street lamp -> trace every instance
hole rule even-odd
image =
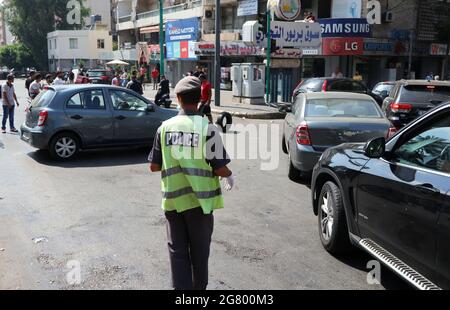
[[[215,81],[214,85],[215,93],[215,106],[220,106],[221,95],[220,91],[221,91],[220,87],[221,81],[221,74],[220,51],[220,47],[221,39],[220,41],[221,31],[221,10],[220,1],[216,0],[215,3],[216,8],[215,13]]]
[[[165,62],[164,56],[165,58],[164,51],[164,40],[165,42],[164,35],[164,14],[163,1],[165,0],[159,0],[160,18],[159,29],[159,33],[160,53],[160,74],[161,76],[165,75],[165,71],[164,60]]]

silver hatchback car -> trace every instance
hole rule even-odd
[[[28,109],[25,122],[21,127],[21,139],[37,149],[48,150],[53,158],[61,160],[68,160],[73,158],[80,150],[120,146],[139,145],[150,145],[160,125],[166,120],[176,115],[176,111],[158,107],[147,99],[130,90],[118,87],[105,85],[53,86],[40,94],[31,104]]]

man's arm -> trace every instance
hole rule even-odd
[[[14,92],[13,96],[14,96],[15,101],[18,107],[20,106],[15,92]]]
[[[211,103],[212,97],[212,89],[211,86],[208,90],[208,105],[212,104]]]
[[[148,159],[151,164],[150,165],[150,171],[153,172],[158,172],[162,171],[162,165],[163,161],[162,160],[161,141],[160,134],[161,136],[161,131],[159,128],[158,130],[154,140],[153,147]]]

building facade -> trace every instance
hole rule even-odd
[[[356,71],[360,72],[369,86],[373,86],[377,81],[406,78],[410,69],[412,77],[423,78],[431,72],[446,77],[448,73],[447,63],[448,47],[446,42],[440,42],[436,30],[436,25],[448,19],[450,4],[449,0],[379,0],[380,8],[379,23],[371,24],[368,19],[374,11],[368,5],[370,0],[301,0],[301,13],[296,20],[303,20],[305,12],[312,12],[317,22],[322,26],[321,47],[316,50],[304,50],[299,56],[292,52],[290,57],[278,59],[272,62],[271,87],[274,91],[273,99],[277,101],[287,101],[291,91],[301,79],[316,76],[330,76],[337,69],[347,76],[352,77]],[[215,0],[172,0],[164,2],[164,20],[167,39],[167,24],[185,19],[198,18],[198,32],[193,43],[187,42],[166,42],[164,54],[170,53],[166,65],[166,71],[174,85],[186,72],[194,69],[197,64],[207,68],[212,79],[215,29]],[[253,62],[261,62],[265,60],[264,45],[259,42],[243,41],[243,26],[246,22],[258,20],[259,14],[265,14],[267,9],[267,1],[253,0],[222,0],[221,5],[221,45],[224,80],[232,63]],[[127,55],[131,61],[139,59],[136,45],[140,42],[146,42],[154,55],[154,62],[158,61],[159,45],[159,0],[117,0],[116,14],[118,43],[120,50],[116,56]]]

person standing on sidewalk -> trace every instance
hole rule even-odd
[[[201,82],[201,100],[199,108],[200,113],[208,117],[209,122],[212,124],[213,122],[211,107],[212,93],[212,85],[209,83],[205,74],[201,74],[199,78],[200,78]]]
[[[138,81],[136,72],[133,72],[131,79],[131,81],[127,84],[126,88],[132,90],[137,93],[141,95],[145,94],[144,93],[142,84]]]
[[[225,190],[231,190],[234,186],[234,177],[228,167],[230,160],[217,129],[198,114],[198,105],[201,93],[201,81],[195,77],[186,77],[177,84],[175,90],[181,109],[179,115],[163,123],[158,130],[149,159],[151,163],[150,168],[151,172],[161,172],[163,196],[162,205],[167,221],[168,246],[171,268],[173,288],[177,290],[206,290],[208,283],[208,264],[210,253],[210,248],[214,225],[213,211],[224,208],[221,186],[219,176],[225,180]]]
[[[2,133],[6,133],[6,124],[9,117],[10,132],[14,133],[18,132],[14,125],[14,117],[15,105],[19,106],[19,102],[18,102],[14,87],[14,75],[10,74],[7,78],[7,82],[1,86],[2,98],[3,115],[2,124]]]
[[[151,73],[152,80],[153,86],[153,90],[157,90],[158,86],[158,78],[160,74],[161,73],[157,70],[156,66]]]

